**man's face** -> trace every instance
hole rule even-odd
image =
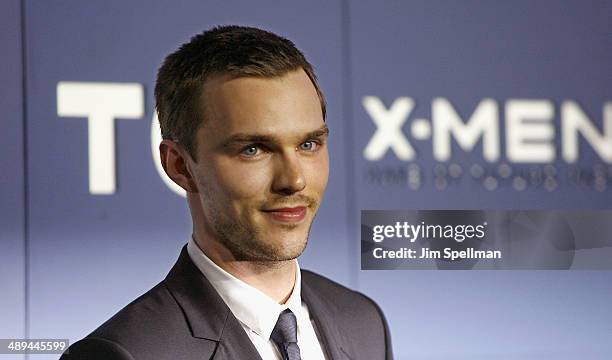
[[[206,82],[203,91],[205,122],[196,135],[197,148],[196,161],[192,166],[198,193],[198,201],[203,213],[201,224],[196,224],[206,236],[220,243],[238,260],[257,261],[261,262],[287,260],[298,257],[304,250],[311,225],[323,195],[328,180],[329,164],[327,145],[327,132],[316,90],[304,71],[300,68],[281,77],[269,78],[245,77],[241,78],[217,77]]]

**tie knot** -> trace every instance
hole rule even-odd
[[[297,343],[297,323],[295,315],[288,308],[280,314],[275,326],[272,332],[271,336],[272,340],[278,344]]]

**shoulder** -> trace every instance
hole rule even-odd
[[[359,353],[366,351],[383,350],[384,359],[393,359],[391,337],[386,319],[380,307],[369,297],[359,292],[350,289],[327,278],[307,270],[302,270],[302,276],[303,284],[310,290],[311,296],[315,296],[319,305],[325,307],[328,315],[332,317],[336,325],[350,335],[347,341],[352,344],[354,349],[360,349]],[[377,352],[372,358],[377,358],[381,353]],[[311,307],[307,300],[307,306]],[[362,347],[367,346],[367,350]]]
[[[154,287],[133,301],[122,309],[88,336],[108,338],[113,338],[128,339],[137,334],[141,330],[146,329],[147,333],[152,335],[164,328],[168,329],[183,324],[181,311],[170,292],[166,286],[164,280]]]
[[[303,282],[306,284],[316,293],[318,297],[331,304],[343,313],[350,312],[360,312],[373,313],[378,316],[382,316],[382,312],[377,304],[369,297],[357,291],[348,288],[332,280],[308,270],[301,270]]]
[[[60,360],[79,360],[83,359],[94,360],[133,360],[133,358],[129,352],[119,344],[111,340],[103,338],[87,337],[77,342],[71,346],[68,351],[64,352]]]
[[[62,360],[85,359],[95,359],[124,360],[145,357],[149,354],[155,357],[155,353],[160,350],[155,347],[177,337],[185,338],[184,334],[189,334],[189,329],[183,318],[180,308],[176,303],[171,293],[163,281],[133,301],[118,312],[86,337],[72,345],[66,354],[62,356]]]

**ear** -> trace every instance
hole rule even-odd
[[[187,192],[196,193],[199,191],[198,190],[188,165],[189,161],[193,161],[187,151],[174,141],[166,139],[163,139],[159,146],[160,155],[162,166],[168,177]]]

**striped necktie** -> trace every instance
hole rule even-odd
[[[278,346],[283,357],[283,360],[301,360],[299,348],[297,342],[297,323],[295,315],[288,309],[287,309],[281,313],[271,334],[271,338]]]

